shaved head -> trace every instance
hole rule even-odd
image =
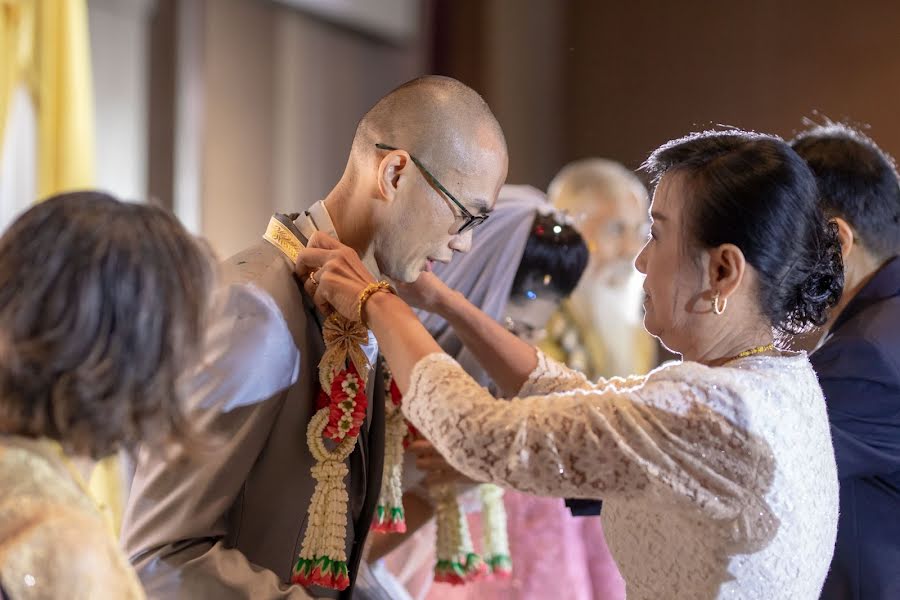
[[[439,76],[424,76],[405,83],[389,93],[376,103],[359,122],[353,143],[352,154],[355,160],[364,160],[375,154],[375,143],[382,143],[404,149],[433,168],[437,176],[449,167],[465,175],[475,173],[487,153],[506,155],[506,143],[500,125],[487,104],[477,92],[455,79]]]
[[[471,245],[471,225],[491,210],[507,174],[508,160],[506,143],[499,123],[484,100],[471,88],[451,78],[425,75],[394,89],[374,105],[359,122],[344,175],[326,203],[336,213],[350,214],[356,226],[346,225],[343,239],[361,238],[371,251],[382,273],[398,281],[411,282],[435,263],[448,262],[456,252],[467,252]]]

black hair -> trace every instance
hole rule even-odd
[[[511,294],[512,298],[533,298],[532,294],[538,295],[548,292],[561,297],[569,296],[580,280],[588,260],[588,251],[585,241],[576,229],[560,220],[553,213],[545,215],[538,213],[535,217],[519,266],[514,279]]]
[[[831,217],[840,217],[848,222],[860,238],[863,245],[879,258],[886,259],[900,254],[900,183],[893,158],[880,149],[872,139],[848,125],[830,122],[824,125],[818,125],[798,135],[791,143],[792,147],[807,163],[816,177],[821,205],[826,214]]]
[[[677,173],[684,176],[690,199],[685,207],[684,220],[688,240],[704,248],[713,248],[726,243],[735,244],[758,273],[761,310],[770,320],[776,331],[783,334],[797,334],[826,323],[829,309],[839,301],[843,286],[843,267],[836,225],[827,221],[818,203],[814,176],[803,160],[786,142],[774,136],[732,129],[695,133],[666,143],[651,154],[643,167],[658,181],[665,173]]]

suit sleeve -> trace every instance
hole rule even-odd
[[[211,328],[203,360],[184,382],[192,431],[191,442],[160,450],[142,448],[138,453],[135,475],[123,525],[123,544],[151,598],[309,598],[302,587],[284,585],[274,573],[250,563],[239,551],[226,548],[223,541],[226,531],[226,515],[236,501],[253,466],[264,447],[284,399],[286,389],[298,378],[299,354],[281,315],[271,298],[246,284],[230,288],[220,317]]]
[[[817,372],[826,400],[839,475],[841,478],[875,476],[893,473],[900,469],[900,412],[897,400],[900,394],[897,384],[898,378],[894,364],[876,345],[862,338],[851,338],[827,345],[811,356],[811,361]]]

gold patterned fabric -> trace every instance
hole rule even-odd
[[[136,576],[108,529],[103,517],[54,443],[0,435],[0,582],[5,593],[13,600],[39,600],[65,598],[69,600],[122,600],[143,599],[144,595]]]
[[[655,340],[638,324],[632,328],[626,328],[629,340],[605,340],[597,330],[591,325],[586,317],[579,315],[570,301],[565,301],[559,310],[551,318],[546,328],[547,335],[538,345],[539,349],[551,358],[585,374],[591,380],[636,374],[646,374],[655,366],[656,356]],[[616,368],[613,354],[622,352],[624,347],[628,349],[627,356],[619,357],[620,368]],[[624,341],[628,343],[616,344]]]
[[[335,377],[343,369],[348,359],[365,385],[368,380],[370,366],[363,347],[368,341],[368,330],[361,323],[349,320],[334,312],[326,319],[323,329],[323,333],[326,349],[319,364],[320,383],[323,390],[330,390]]]

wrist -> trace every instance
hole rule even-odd
[[[393,287],[386,281],[383,280],[379,282],[373,282],[368,285],[359,293],[357,301],[357,318],[363,325],[368,327],[368,322],[365,310],[367,304],[370,298],[380,293],[386,293],[395,294]]]
[[[446,293],[442,294],[434,312],[446,320],[452,325],[459,321],[464,308],[468,302],[465,296],[459,291],[449,289]]]
[[[363,321],[370,329],[374,330],[379,322],[392,310],[396,310],[396,306],[394,302],[404,303],[399,297],[392,293],[387,291],[380,291],[371,295],[363,305],[361,314]]]
[[[446,288],[441,294],[439,294],[433,308],[433,312],[449,321],[452,315],[457,311],[460,301],[464,301],[465,297],[459,292],[450,288]]]

